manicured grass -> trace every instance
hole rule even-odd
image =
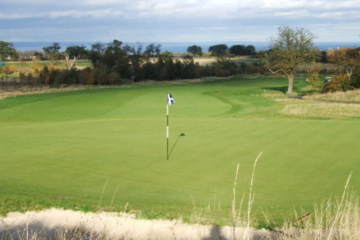
[[[92,210],[98,208],[122,210],[127,203],[130,209],[142,210],[150,217],[164,216],[169,217],[188,216],[196,209],[211,206],[217,222],[224,222],[223,218],[230,215],[233,183],[236,165],[240,164],[238,191],[238,200],[247,195],[253,161],[259,153],[264,152],[257,166],[255,181],[255,214],[261,219],[263,214],[273,219],[287,218],[292,215],[294,209],[311,209],[313,205],[341,193],[347,177],[352,172],[352,185],[355,189],[360,186],[360,174],[358,139],[360,135],[360,122],[357,118],[341,119],[320,119],[281,115],[282,103],[262,96],[264,92],[271,93],[286,86],[286,81],[274,78],[245,76],[232,79],[202,83],[140,85],[126,88],[96,89],[74,92],[13,97],[0,101],[0,200],[2,213],[13,210],[54,206]],[[165,105],[167,92],[173,93],[178,103],[171,107],[171,143],[174,147],[169,162],[165,157]],[[179,137],[180,133],[186,133],[185,137]]]

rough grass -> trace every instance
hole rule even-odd
[[[360,117],[360,104],[356,104],[334,103],[330,103],[322,102],[324,103],[315,102],[317,103],[311,102],[301,102],[294,100],[298,103],[290,104],[286,104],[284,108],[283,108],[281,112],[288,115],[317,118],[321,117],[326,118],[331,118],[354,117]]]
[[[318,207],[315,207],[311,218],[301,218],[301,220],[294,223],[290,223],[287,227],[284,227],[285,231],[282,231],[283,239],[310,240],[310,239],[319,240],[352,240],[359,239],[360,233],[359,229],[360,225],[360,202],[358,198],[348,192],[348,189],[351,178],[351,173],[346,182],[343,194],[336,200],[326,202]]]
[[[0,89],[0,100],[6,98],[19,96],[28,95],[42,94],[49,93],[58,93],[72,91],[78,91],[93,88],[95,87],[89,86],[68,86],[64,88],[59,88],[39,87],[30,88],[26,87],[13,89]]]
[[[305,99],[312,99],[329,100],[336,101],[355,102],[359,102],[360,104],[360,90],[351,90],[353,91],[339,92],[330,93],[320,94],[316,94],[310,95],[305,97]]]
[[[334,119],[354,117],[360,117],[360,90],[352,90],[354,91],[340,92],[321,94],[309,94],[299,98],[289,97],[284,93],[280,92],[266,92],[261,94],[261,96],[271,99],[279,103],[283,106],[279,113],[291,116],[295,116],[309,118],[321,118]]]

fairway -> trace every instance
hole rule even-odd
[[[234,177],[237,163],[240,167],[237,198],[247,197],[253,163],[259,153],[264,152],[257,166],[254,185],[256,215],[265,215],[276,218],[286,218],[292,214],[294,209],[310,209],[316,204],[342,193],[348,175],[352,171],[351,188],[360,188],[360,149],[357,144],[360,134],[360,123],[358,118],[329,119],[288,116],[281,113],[283,103],[264,97],[263,93],[277,93],[276,89],[287,86],[285,80],[267,77],[244,77],[197,83],[171,84],[145,84],[118,88],[94,89],[72,92],[13,97],[0,101],[0,192],[1,212],[17,209],[49,207],[53,206],[78,209],[92,209],[119,210],[126,208],[145,211],[150,217],[173,217],[190,215],[195,209],[211,207],[219,218],[230,215]],[[170,160],[166,160],[165,126],[166,96],[169,91],[174,95],[177,103],[171,107]]]

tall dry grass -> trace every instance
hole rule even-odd
[[[360,117],[360,104],[335,103],[317,102],[307,102],[300,100],[293,100],[298,103],[292,103],[286,104],[280,112],[281,113],[287,115],[297,116],[302,117],[319,117],[339,119],[350,117]]]
[[[243,196],[239,202],[236,200],[237,192],[237,187],[240,167],[239,163],[237,164],[235,174],[233,188],[232,190],[233,194],[232,205],[231,209],[232,223],[232,239],[234,240],[239,239],[244,240],[248,240],[253,239],[254,235],[253,236],[254,230],[252,227],[252,220],[251,215],[254,202],[254,185],[255,175],[257,164],[263,153],[261,152],[256,158],[254,162],[251,175],[248,195],[247,208],[245,212],[243,210],[244,200]],[[237,233],[236,229],[240,227],[243,231],[241,233]]]
[[[314,94],[305,96],[304,99],[315,100],[328,100],[346,102],[359,102],[360,104],[360,90],[353,90],[344,92],[342,91],[325,93],[321,94]]]
[[[359,198],[349,192],[349,187],[351,176],[350,174],[346,182],[343,193],[340,199],[329,200],[319,206],[315,206],[312,217],[307,219],[299,224],[300,223],[289,223],[282,228],[283,233],[280,239],[285,240],[360,240],[360,202]]]

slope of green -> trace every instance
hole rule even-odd
[[[120,209],[127,205],[132,209],[142,210],[153,216],[187,216],[197,208],[210,206],[219,208],[216,213],[223,217],[229,215],[231,204],[233,183],[236,165],[240,163],[238,198],[246,197],[253,163],[258,153],[263,152],[256,171],[254,190],[256,214],[277,218],[288,217],[296,209],[309,209],[315,204],[341,193],[348,174],[353,172],[352,187],[359,187],[360,153],[357,142],[360,135],[359,119],[312,119],[289,117],[279,114],[281,104],[260,95],[266,91],[282,87],[287,83],[282,80],[261,77],[255,78],[241,77],[227,80],[196,84],[159,84],[110,89],[94,89],[85,91],[15,97],[0,101],[0,200],[2,213],[12,210],[50,206],[88,209]],[[178,103],[171,107],[171,158],[167,162],[165,151],[165,105],[167,92],[173,93]],[[186,133],[185,137],[180,137],[179,133]]]

